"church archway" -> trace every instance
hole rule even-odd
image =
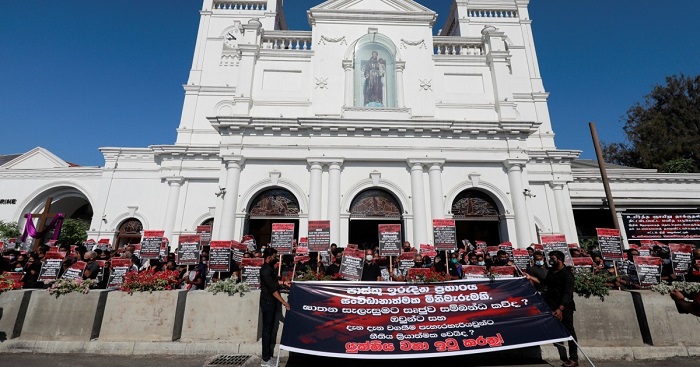
[[[289,190],[279,187],[274,187],[262,191],[255,196],[248,207],[244,233],[253,235],[258,245],[269,244],[271,239],[272,223],[291,223],[295,224],[295,238],[299,237],[299,220],[300,206],[297,197]]]
[[[141,242],[141,238],[143,227],[141,221],[135,218],[129,218],[120,223],[115,243],[117,248],[121,248],[130,244],[137,244]]]
[[[378,245],[378,226],[381,224],[402,224],[402,230],[401,236],[403,241],[405,238],[405,227],[403,222],[402,209],[399,200],[390,192],[382,189],[372,188],[363,191],[357,194],[350,205],[349,244],[356,244],[361,248],[371,248]]]
[[[500,226],[504,223],[502,214],[493,198],[485,192],[474,189],[468,189],[459,193],[455,198],[451,207],[451,212],[456,223],[457,238],[460,243],[463,240],[468,240],[473,244],[477,241],[484,241],[490,245],[496,245],[502,242]]]

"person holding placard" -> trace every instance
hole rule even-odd
[[[266,248],[263,254],[264,262],[260,270],[260,285],[261,289],[260,298],[260,308],[262,316],[262,335],[261,339],[262,347],[262,366],[271,366],[270,361],[272,357],[274,346],[273,332],[277,307],[281,303],[288,312],[291,308],[289,303],[283,299],[280,293],[280,285],[274,265],[279,261],[276,248]]]
[[[374,261],[374,251],[369,248],[365,250],[365,258],[363,264],[362,281],[381,281],[382,279],[380,266]]]

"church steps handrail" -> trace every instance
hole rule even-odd
[[[471,37],[443,36],[433,36],[433,42],[434,54],[439,55],[474,55],[479,56],[484,55],[484,47],[481,38]]]
[[[255,11],[263,11],[267,10],[268,0],[215,0],[213,3],[213,10],[232,10]]]
[[[312,33],[309,31],[267,31],[263,33],[262,42],[262,48],[265,49],[290,50],[299,50],[310,51],[312,48]]]

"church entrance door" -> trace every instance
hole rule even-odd
[[[397,199],[390,192],[380,189],[369,189],[360,193],[354,198],[350,208],[349,243],[358,245],[361,249],[374,247],[378,245],[379,232],[377,227],[381,224],[402,224],[402,242],[405,238],[405,228],[401,214],[402,212],[401,207]]]
[[[244,233],[253,235],[258,246],[269,244],[271,240],[272,223],[291,223],[295,224],[295,239],[299,237],[299,203],[296,197],[288,190],[281,188],[273,188],[261,192],[253,199],[249,208]]]
[[[497,206],[493,199],[487,194],[477,190],[470,189],[461,192],[453,202],[451,211],[456,223],[456,233],[459,244],[464,240],[468,240],[473,244],[477,241],[483,241],[490,245],[497,245],[502,242],[500,226],[503,222]]]

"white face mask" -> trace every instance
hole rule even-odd
[[[373,255],[366,255],[365,259],[367,260],[365,261],[372,261],[373,259]]]

